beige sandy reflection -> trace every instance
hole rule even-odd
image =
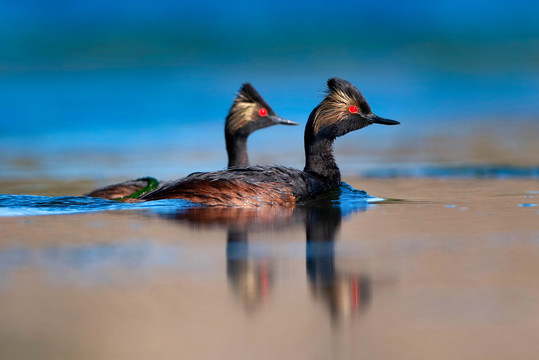
[[[14,249],[41,255],[53,246],[65,249],[107,248],[111,263],[102,264],[102,257],[91,263],[100,272],[82,273],[69,262],[61,269],[73,280],[90,279],[131,280],[84,285],[51,282],[49,267],[23,266],[1,259],[0,294],[0,359],[7,359],[317,359],[444,359],[536,359],[539,348],[536,338],[539,325],[539,266],[538,207],[520,207],[521,203],[538,203],[539,185],[537,180],[499,180],[357,179],[352,185],[377,195],[404,198],[412,201],[382,204],[348,217],[344,211],[335,237],[333,268],[336,274],[347,275],[368,274],[370,286],[368,305],[359,310],[359,321],[331,322],[327,297],[318,285],[318,297],[313,301],[314,287],[306,272],[305,253],[305,218],[274,231],[268,224],[266,234],[249,229],[248,249],[254,262],[268,255],[272,262],[272,276],[265,301],[251,312],[247,312],[227,279],[226,232],[221,225],[202,225],[198,232],[196,223],[171,221],[130,212],[109,212],[68,216],[0,218],[0,242],[2,255]],[[115,257],[119,250],[138,256],[124,263]],[[175,252],[180,256],[164,263],[152,261]],[[270,251],[259,253],[261,243]]]

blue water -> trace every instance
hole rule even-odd
[[[458,2],[458,6],[420,1],[411,6],[397,2],[390,5],[348,1],[331,4],[315,1],[306,6],[282,1],[269,4],[234,1],[224,7],[195,2],[160,1],[151,5],[142,2],[43,4],[38,1],[0,3],[0,179],[27,179],[36,178],[101,180],[147,176],[169,179],[197,171],[217,170],[225,166],[223,122],[236,92],[243,82],[251,82],[279,115],[300,122],[298,127],[273,127],[250,136],[249,153],[262,164],[269,156],[274,163],[302,168],[303,164],[303,127],[311,110],[320,102],[327,78],[338,75],[351,81],[363,92],[376,114],[401,121],[400,127],[372,126],[338,140],[336,145],[361,151],[365,147],[396,151],[434,136],[467,133],[496,119],[496,125],[536,130],[528,125],[539,116],[539,68],[536,61],[539,27],[536,20],[539,7],[536,3],[476,0]],[[511,131],[507,128],[505,140],[511,141]]]
[[[377,153],[399,150],[399,146],[414,146],[431,137],[465,134],[480,124],[488,128],[487,118],[510,117],[512,129],[528,129],[531,118],[539,114],[536,95],[539,91],[539,76],[531,70],[518,75],[489,74],[492,80],[484,81],[480,77],[447,73],[427,74],[416,68],[391,69],[391,79],[386,78],[387,68],[377,65],[369,66],[367,71],[332,71],[328,69],[315,74],[297,74],[295,66],[281,68],[279,72],[259,73],[241,72],[232,64],[229,68],[180,68],[136,70],[132,69],[34,73],[3,75],[0,84],[0,178],[11,179],[44,177],[58,179],[102,179],[150,176],[165,179],[183,176],[195,171],[208,171],[224,168],[226,161],[223,127],[224,120],[236,92],[243,81],[251,81],[279,115],[298,121],[302,125],[294,127],[275,126],[255,133],[249,139],[249,151],[253,160],[263,164],[269,156],[272,163],[302,168],[304,164],[303,149],[303,129],[310,112],[319,102],[328,76],[340,75],[355,83],[365,94],[376,114],[401,121],[398,127],[371,126],[336,140],[336,148],[356,149],[357,162],[366,162],[362,153],[364,146]],[[501,108],[512,115],[493,114]],[[512,141],[509,131],[504,139]]]
[[[384,199],[382,198],[369,195],[366,191],[355,189],[344,181],[336,192],[331,200],[332,206],[339,208],[343,217],[345,217],[361,209],[365,209],[369,206],[378,202],[384,201]]]
[[[0,216],[24,216],[47,215],[56,215],[77,214],[101,211],[124,210],[144,210],[164,213],[190,207],[197,205],[183,200],[161,200],[149,202],[133,204],[121,203],[105,199],[77,196],[79,197],[72,196],[50,197],[44,196],[0,194]]]

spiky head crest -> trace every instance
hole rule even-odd
[[[226,118],[225,130],[232,135],[262,116],[272,115],[276,114],[267,103],[250,83],[244,83],[240,89],[232,105]],[[259,112],[261,108],[266,110],[265,111]]]
[[[315,134],[317,134],[326,127],[336,124],[348,118],[352,115],[366,115],[371,113],[371,108],[363,95],[357,88],[346,80],[335,77],[329,79],[327,83],[328,87],[327,94],[318,107],[314,115],[313,128]]]

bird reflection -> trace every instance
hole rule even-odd
[[[306,227],[306,269],[310,285],[314,298],[324,303],[327,307],[333,320],[358,314],[365,310],[370,300],[370,280],[366,275],[342,272],[337,270],[335,266],[335,236],[340,227],[342,219],[341,208],[332,206],[326,206],[322,203],[309,208],[305,221]]]
[[[287,228],[303,223],[303,214],[292,207],[229,208],[209,207],[187,208],[172,214],[164,214],[160,216],[180,222],[186,222],[195,228],[222,227],[226,228],[227,233],[226,254],[226,271],[228,281],[233,293],[243,305],[245,310],[250,313],[258,309],[268,298],[273,282],[275,268],[271,257],[260,255],[256,256],[250,249],[248,238],[249,232],[257,232],[272,231],[277,228]]]
[[[314,299],[322,303],[329,312],[331,318],[335,320],[356,315],[365,310],[370,300],[371,283],[367,275],[339,271],[335,266],[335,238],[344,217],[367,209],[367,201],[357,201],[347,202],[344,208],[340,201],[341,191],[336,191],[329,195],[295,207],[225,208],[199,207],[184,209],[172,214],[159,215],[178,222],[189,224],[195,228],[222,227],[227,230],[226,261],[226,270],[228,282],[233,293],[248,312],[256,311],[268,298],[274,284],[275,264],[272,257],[262,252],[255,253],[249,243],[249,233],[258,232],[274,232],[280,229],[305,225],[306,233],[306,267],[308,283]]]
[[[226,258],[227,278],[235,295],[242,300],[243,304],[248,311],[252,311],[259,307],[263,302],[267,300],[269,289],[273,282],[274,267],[270,259],[266,258],[255,258],[249,255],[247,232],[229,229],[227,233],[227,245]]]

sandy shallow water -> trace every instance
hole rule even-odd
[[[139,211],[111,211],[72,215],[0,217],[0,319],[0,357],[7,359],[110,359],[254,359],[296,358],[300,359],[535,359],[539,350],[536,340],[539,318],[539,182],[530,180],[351,179],[344,179],[354,187],[391,200],[369,205],[336,208],[327,213],[293,211],[289,209],[243,210],[232,212],[185,212],[162,215]]]

